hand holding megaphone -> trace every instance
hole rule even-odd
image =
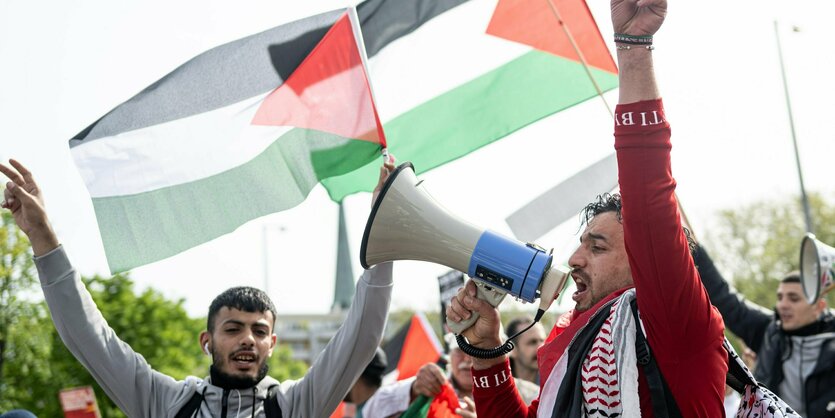
[[[477,283],[476,296],[496,307],[508,293],[526,303],[541,298],[537,321],[551,304],[567,278],[568,269],[552,266],[552,255],[534,244],[527,244],[475,226],[452,215],[431,197],[416,178],[412,164],[407,162],[401,165],[390,174],[372,208],[364,233],[360,253],[360,261],[364,268],[383,262],[402,260],[413,260],[434,262],[464,272]],[[450,328],[459,335],[476,321],[478,315],[473,315],[461,322],[449,322]]]

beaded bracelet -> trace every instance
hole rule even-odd
[[[628,44],[635,45],[651,45],[653,42],[653,35],[642,35],[644,36],[636,35],[631,35],[627,34],[615,33],[614,38],[615,42]]]
[[[616,45],[616,50],[629,50],[633,49],[633,45]],[[635,46],[634,49],[645,49],[651,51],[655,49],[656,48],[652,45],[644,45],[640,46]]]

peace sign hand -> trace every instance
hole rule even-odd
[[[29,238],[36,256],[45,254],[58,246],[58,241],[52,229],[45,211],[41,193],[30,171],[18,161],[12,159],[8,161],[12,167],[0,163],[0,171],[12,181],[7,183],[4,192],[4,199],[0,206],[11,211],[17,225]]]

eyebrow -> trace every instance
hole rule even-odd
[[[779,292],[778,290],[777,295],[780,296],[801,296],[801,293],[799,292],[793,291]]]
[[[608,241],[605,236],[600,234],[590,232],[588,233],[587,233],[583,236],[581,236],[580,240],[581,244],[585,239],[601,240],[600,241],[608,242]]]

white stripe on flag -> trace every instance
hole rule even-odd
[[[292,127],[252,126],[251,121],[266,93],[216,110],[96,140],[71,148],[72,155],[93,198],[135,194],[186,183],[217,174],[252,160]]]
[[[426,23],[413,33],[393,42],[369,60],[370,77],[374,87],[375,97],[381,119],[384,123],[427,101],[476,78],[532,50],[529,46],[486,34],[487,28],[498,0],[473,0],[452,9]]]

